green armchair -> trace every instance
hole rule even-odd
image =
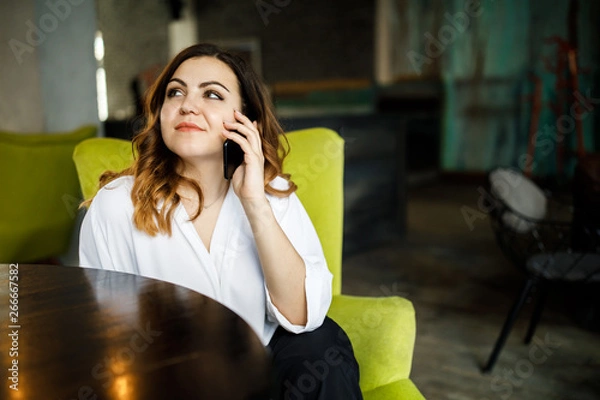
[[[344,140],[335,132],[322,127],[286,133],[291,150],[284,163],[284,171],[289,173],[299,187],[297,193],[311,218],[320,238],[329,267],[334,276],[333,285],[333,301],[328,315],[342,326],[351,339],[360,368],[360,385],[366,400],[425,399],[409,378],[416,332],[415,314],[411,301],[398,297],[355,297],[341,294],[341,277],[343,230],[343,190]],[[116,139],[90,139],[77,146],[73,155],[85,199],[90,199],[98,190],[98,177],[106,169],[119,170],[129,165],[133,156],[130,142]]]
[[[79,184],[75,168],[71,157],[76,144],[96,135],[96,126],[86,126],[70,132],[29,134],[9,132],[0,132],[0,184],[3,190],[0,200],[0,263],[33,262],[52,259],[62,255],[68,251],[73,231],[76,226],[76,218],[78,203],[81,197]]]

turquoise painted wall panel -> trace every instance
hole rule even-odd
[[[575,166],[575,154],[578,149],[578,124],[580,120],[584,143],[584,151],[589,152],[595,150],[594,135],[594,124],[593,115],[595,107],[592,100],[586,100],[587,94],[591,92],[592,76],[579,75],[580,90],[575,96],[575,101],[579,106],[578,110],[573,107],[572,99],[568,99],[559,110],[555,109],[559,101],[556,89],[556,75],[545,72],[538,72],[542,82],[542,110],[538,120],[537,136],[532,142],[535,146],[532,169],[535,176],[571,176]],[[517,149],[519,154],[524,155],[527,151],[528,141],[524,141]],[[514,165],[522,169],[526,166],[527,160],[521,156]],[[531,106],[526,109],[527,122],[531,121]],[[559,160],[559,154],[562,147],[562,165]],[[523,132],[527,132],[529,125],[523,127]]]
[[[442,168],[447,171],[483,172],[499,165],[525,166],[531,116],[533,85],[529,74],[539,76],[543,82],[544,104],[539,120],[540,132],[536,143],[535,174],[544,176],[557,174],[556,133],[557,115],[549,109],[556,96],[555,76],[544,61],[545,57],[553,60],[556,56],[556,46],[546,43],[546,38],[554,36],[566,38],[568,0],[545,1],[533,0],[526,2],[515,0],[495,1],[483,0],[480,15],[473,19],[469,29],[457,37],[444,54],[441,75],[445,87],[442,132]],[[580,49],[579,59],[581,66],[588,69],[586,74],[580,74],[580,91],[584,97],[591,92],[599,51],[595,42],[596,26],[589,14],[598,15],[599,6],[590,1],[581,1],[578,26]],[[558,115],[563,124],[562,131],[572,131],[565,136],[566,160],[570,150],[575,149],[575,131],[570,114],[570,103]],[[586,150],[594,150],[594,119],[591,112],[582,117]],[[448,12],[455,13],[466,3],[462,0],[447,0]],[[568,176],[574,166],[566,163],[564,170]]]
[[[517,0],[498,1],[482,1],[480,15],[473,19],[469,30],[460,36],[447,54],[442,73],[445,89],[445,97],[442,168],[451,171],[482,171],[497,163],[509,163],[514,157],[511,150],[518,141],[519,129],[516,116],[519,107],[518,86],[527,69],[528,59],[528,27],[529,11],[527,5]],[[463,6],[464,1],[448,0],[453,12]]]

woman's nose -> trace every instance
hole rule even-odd
[[[187,98],[181,103],[180,110],[180,114],[184,115],[190,113],[194,114],[198,114],[198,107],[191,99]]]

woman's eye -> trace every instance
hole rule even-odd
[[[214,91],[207,91],[205,94],[206,97],[212,99],[222,100],[223,99],[221,95],[218,93]]]
[[[182,94],[182,91],[179,89],[174,88],[167,91],[167,97],[170,98],[183,95]]]

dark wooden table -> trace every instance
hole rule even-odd
[[[253,331],[240,317],[222,305],[196,292],[168,283],[127,274],[74,267],[46,265],[0,264],[0,362],[2,382],[0,399],[92,400],[115,399],[126,400],[147,399],[267,399],[270,374],[270,358],[265,348]]]

